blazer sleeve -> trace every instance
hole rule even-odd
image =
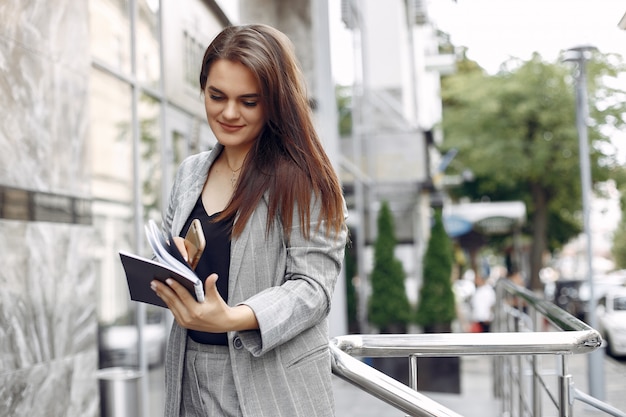
[[[259,330],[240,332],[240,336],[245,347],[255,356],[260,356],[279,345],[285,343],[301,333],[325,320],[330,310],[332,297],[337,279],[341,272],[347,238],[347,229],[346,225],[337,233],[331,231],[327,233],[327,223],[319,220],[320,206],[318,202],[312,205],[310,220],[310,233],[306,239],[300,227],[299,218],[294,217],[292,231],[286,245],[286,260],[285,273],[281,285],[268,288],[242,302],[253,309],[259,324]],[[344,213],[348,212],[344,201]]]

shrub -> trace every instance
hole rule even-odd
[[[393,218],[387,202],[383,202],[378,218],[378,235],[375,243],[374,268],[371,277],[372,293],[368,307],[368,314],[369,322],[377,326],[381,333],[406,333],[406,326],[411,317],[411,309],[405,289],[405,274],[402,264],[394,255],[396,243]]]
[[[434,222],[423,262],[423,282],[420,289],[418,306],[415,318],[417,323],[425,328],[441,325],[449,325],[456,317],[456,308],[454,294],[452,288],[451,275],[453,263],[453,254],[451,241],[444,229],[441,208],[436,208],[434,214]]]

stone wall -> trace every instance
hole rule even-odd
[[[0,146],[0,340],[0,416],[98,416],[97,349],[96,286],[95,264],[90,251],[94,238],[91,216],[90,177],[87,145],[88,123],[88,88],[90,65],[88,3],[83,1],[5,0],[0,5]]]

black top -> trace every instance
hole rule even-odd
[[[203,206],[201,195],[182,229],[180,236],[184,238],[189,228],[192,220],[196,218],[200,220],[206,241],[206,246],[199,260],[195,270],[198,277],[204,282],[210,274],[215,273],[219,276],[216,284],[218,292],[223,299],[228,303],[228,289],[231,243],[230,238],[232,227],[232,219],[217,222],[212,220],[219,214],[217,213],[209,216]],[[199,343],[217,345],[228,345],[226,333],[214,333],[192,330],[188,330],[189,336],[195,341]]]

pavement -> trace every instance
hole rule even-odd
[[[461,358],[461,394],[452,394],[420,391],[422,394],[451,410],[465,417],[495,417],[499,415],[499,401],[495,400],[492,394],[493,390],[493,385],[491,373],[491,358],[486,356],[468,356]],[[376,398],[343,380],[335,377],[333,381],[336,405],[336,417],[404,417],[407,415],[392,406]]]

